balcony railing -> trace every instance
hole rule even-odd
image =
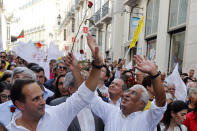
[[[110,10],[109,5],[109,1],[105,3],[102,8],[102,17],[105,17],[109,12],[109,8]]]
[[[95,14],[95,21],[93,22],[97,23],[101,18],[101,9],[99,9]]]
[[[132,7],[137,6],[140,0],[126,0],[123,2],[125,6],[126,5],[127,5]]]

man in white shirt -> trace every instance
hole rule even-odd
[[[119,78],[117,78],[113,80],[109,87],[109,98],[108,103],[109,103],[118,107],[120,107],[121,99],[121,98],[123,94],[123,87],[126,86],[124,82],[125,81]]]
[[[100,117],[104,121],[105,127],[105,131],[153,131],[161,119],[162,118],[162,114],[165,112],[166,108],[166,101],[165,92],[161,82],[160,73],[161,72],[157,72],[157,69],[155,64],[147,59],[148,58],[143,59],[138,55],[133,57],[137,65],[137,69],[141,71],[150,75],[151,75],[152,81],[153,86],[155,94],[155,101],[153,101],[149,110],[142,112],[142,111],[148,102],[149,97],[148,96],[147,90],[141,85],[136,85],[131,88],[126,92],[123,95],[121,105],[121,109],[104,102],[100,99],[98,97],[94,97],[94,98],[91,103],[91,108],[94,113]]]
[[[16,79],[27,78],[36,80],[36,76],[34,72],[29,69],[25,67],[16,67],[13,71],[13,73],[11,79],[11,84],[13,84],[14,83]],[[11,100],[8,101],[2,104],[0,104],[0,122],[2,122],[5,126],[8,125],[8,124],[11,120],[11,118],[13,114],[14,113],[11,113],[10,109],[13,105],[14,106]],[[20,111],[17,108],[16,112]]]
[[[101,71],[100,68],[103,63],[102,57],[100,53],[99,54],[99,49],[94,40],[89,34],[87,37],[88,43],[93,55],[94,60],[92,64],[94,65],[87,80],[81,85],[76,93],[75,93],[63,103],[57,106],[45,109],[45,101],[43,97],[43,92],[37,83],[33,80],[17,80],[14,85],[11,91],[11,98],[13,103],[22,111],[15,115],[11,122],[7,127],[11,131],[48,131],[50,130],[55,131],[65,131],[68,127],[73,119],[78,113],[82,109],[89,104],[94,95],[94,91],[96,88],[99,77]],[[66,62],[72,63],[72,60]]]

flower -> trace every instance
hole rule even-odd
[[[90,1],[88,1],[88,6],[90,9],[93,5],[94,4]]]
[[[80,54],[84,54],[84,52],[82,48],[80,51]]]
[[[12,106],[11,108],[10,106],[10,110],[13,114],[15,112],[16,108],[17,107]]]
[[[42,46],[42,45],[39,41],[37,44],[38,49],[39,48],[43,47]]]

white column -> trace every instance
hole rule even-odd
[[[168,33],[167,34],[168,25],[169,9],[170,0],[160,0],[159,12],[158,29],[157,35],[156,52],[156,63],[158,64],[159,70],[167,72],[168,66],[169,49],[170,45],[170,37]]]

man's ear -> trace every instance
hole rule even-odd
[[[22,102],[17,100],[15,102],[16,107],[20,110],[23,111],[24,109],[24,105],[26,105]]]

